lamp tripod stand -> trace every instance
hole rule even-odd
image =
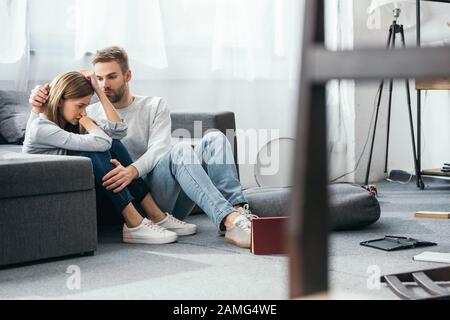
[[[406,47],[405,42],[404,30],[403,25],[397,24],[397,19],[399,18],[401,10],[397,8],[398,9],[394,9],[394,17],[395,19],[389,29],[389,33],[387,43],[387,49],[395,49],[397,34],[400,34],[402,46],[404,48]],[[380,84],[379,89],[379,95],[376,108],[376,114],[372,137],[371,145],[365,180],[365,187],[369,189],[369,178],[376,132],[381,101],[385,80],[383,79]],[[409,80],[405,78],[405,84],[410,126],[414,161],[416,176],[418,178],[418,168],[416,146],[411,106],[411,101]],[[387,140],[386,144],[385,167],[384,173],[387,173],[388,158],[389,150],[390,126],[392,101],[393,83],[394,79],[390,79],[389,86],[388,118],[387,121]]]

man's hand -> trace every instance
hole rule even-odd
[[[99,86],[97,78],[93,71],[85,70],[80,70],[80,74],[81,72],[85,77],[86,79],[90,81],[93,88],[96,92],[99,90]]]
[[[30,95],[29,102],[34,110],[34,111],[39,112],[43,112],[43,108],[45,104],[46,104],[48,100],[49,88],[49,84],[47,83],[41,86],[36,86],[32,91]]]
[[[125,168],[121,164],[118,160],[112,158],[111,162],[117,167],[115,169],[111,170],[108,174],[103,177],[103,186],[108,190],[113,190],[114,193],[117,193],[121,191],[127,186],[136,178],[138,177],[138,172],[136,168],[132,165]]]

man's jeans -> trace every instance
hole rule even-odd
[[[119,140],[113,140],[111,150],[104,152],[88,152],[78,151],[69,153],[77,156],[81,156],[90,158],[92,162],[95,179],[95,183],[98,196],[97,197],[97,206],[104,196],[105,196],[111,200],[118,212],[122,213],[125,207],[131,202],[135,205],[136,209],[141,210],[140,203],[148,193],[147,187],[145,183],[142,179],[136,179],[120,192],[114,194],[113,190],[108,190],[102,186],[103,182],[102,180],[105,175],[116,167],[111,163],[111,159],[116,159],[125,167],[132,164],[132,160],[127,150]]]
[[[248,202],[242,192],[242,188],[239,181],[230,143],[222,133],[214,132],[206,135],[198,145],[194,148],[188,143],[183,142],[175,144],[157,164],[151,172],[144,179],[147,184],[152,195],[156,202],[162,210],[172,213],[177,218],[182,220],[191,213],[196,204],[205,212],[218,228],[223,229],[222,220],[232,212],[236,211],[232,206]]]

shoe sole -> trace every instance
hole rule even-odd
[[[165,244],[172,243],[177,241],[177,237],[170,237],[162,239],[153,239],[143,238],[127,237],[123,236],[123,241],[124,243],[135,244]]]
[[[179,236],[186,236],[193,235],[197,233],[197,231],[196,229],[192,230],[183,230],[171,229],[167,229],[170,231],[174,232]]]
[[[248,249],[250,249],[250,245],[240,244],[235,241],[225,237],[226,242],[230,243],[231,244],[235,245],[241,248]]]

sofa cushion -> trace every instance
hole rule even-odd
[[[285,216],[289,214],[288,209],[290,197],[291,188],[287,187],[257,187],[244,190],[244,195],[249,203],[251,211],[255,214],[259,216],[264,217]]]
[[[41,195],[78,191],[90,190],[94,188],[94,180],[92,166],[90,159],[82,157],[68,156],[34,155],[20,153],[20,146],[8,145],[0,145],[0,184],[2,187],[0,190],[0,199],[18,197]]]
[[[20,143],[23,141],[26,127],[26,124],[30,114],[30,110],[27,95],[24,93],[13,91],[0,91],[0,135],[9,143]]]
[[[351,230],[360,229],[372,224],[378,220],[380,216],[380,208],[378,200],[369,192],[358,186],[346,184],[333,184],[329,186],[330,206],[330,229],[335,231],[342,230]],[[245,189],[244,194],[248,201],[251,209],[253,213],[261,217],[274,216],[284,216],[289,214],[289,205],[291,188],[267,187],[262,187],[258,188]]]

